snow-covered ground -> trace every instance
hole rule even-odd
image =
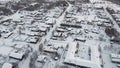
[[[80,65],[96,68],[117,68],[116,64],[112,63],[110,55],[111,53],[115,53],[119,54],[120,50],[119,51],[120,45],[110,41],[110,37],[105,33],[106,26],[109,26],[104,24],[104,22],[109,21],[104,18],[109,18],[112,22],[113,22],[113,27],[120,33],[120,28],[109,12],[105,8],[109,6],[115,6],[113,7],[115,8],[111,7],[116,10],[120,10],[119,8],[116,9],[115,7],[119,7],[119,6],[108,2],[104,2],[103,0],[89,0],[93,3],[79,5],[73,6],[75,5],[71,4],[66,0],[65,1],[68,5],[66,9],[64,10],[59,7],[61,6],[57,7],[55,6],[54,8],[50,9],[46,12],[44,12],[44,8],[39,10],[31,11],[19,10],[15,13],[9,16],[3,16],[3,17],[0,21],[1,22],[8,20],[7,24],[6,22],[0,24],[1,32],[0,30],[1,36],[0,41],[0,57],[4,57],[8,58],[6,62],[12,63],[16,63],[19,68],[31,68],[33,67],[36,68],[58,68],[57,65],[65,65],[70,67],[71,68],[76,68],[75,66],[69,65],[71,64]],[[8,56],[14,51],[14,49],[17,54],[22,51],[24,55],[22,59],[16,62],[14,61],[19,60],[15,58],[17,57],[12,57]],[[11,0],[0,0],[1,3],[3,1],[6,2]],[[97,4],[97,7],[103,7],[103,9],[99,8],[98,10],[96,7]],[[101,16],[102,18],[98,17],[98,14],[99,16],[101,11]],[[42,58],[41,59],[37,56],[42,56]],[[65,64],[64,62],[70,63],[70,64]],[[58,15],[58,18],[53,16]],[[40,62],[37,61],[37,59],[40,59]],[[3,64],[0,64],[0,68],[1,66]],[[102,24],[103,25],[99,25],[97,24]],[[112,25],[112,24],[108,23],[110,25]],[[103,67],[99,66],[103,65]],[[32,67],[31,67],[31,65],[32,63]],[[101,2],[102,1],[102,5]]]

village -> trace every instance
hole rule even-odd
[[[102,0],[60,0],[62,1],[56,0],[50,0],[41,4],[37,2],[33,2],[25,7],[18,10],[9,10],[8,8],[12,8],[9,4],[5,5],[0,2],[0,68],[120,68],[120,6],[111,2]],[[13,0],[15,6],[15,1],[17,0]],[[9,11],[6,14],[5,11]],[[7,8],[3,8],[5,7],[9,7]]]

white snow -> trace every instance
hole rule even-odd
[[[12,68],[14,66],[12,64],[8,63],[4,63],[2,67],[3,68]]]
[[[12,47],[2,46],[0,48],[0,55],[6,56],[10,55],[8,54],[14,49]]]

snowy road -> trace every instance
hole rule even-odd
[[[107,10],[105,6],[104,9],[110,19],[112,20],[113,24],[113,28],[115,28],[120,34],[120,28],[118,24],[116,22],[111,15]]]
[[[104,67],[102,68],[117,68],[116,65],[115,65],[111,62],[110,55],[105,53],[102,53],[103,63],[104,61]]]
[[[31,52],[26,59],[21,62],[20,62],[18,66],[20,67],[18,68],[30,68],[29,65],[30,67],[29,62],[30,64],[30,58],[32,54]]]
[[[68,12],[72,7],[72,5],[67,1],[65,2],[67,2],[69,6],[67,8],[62,14],[59,18],[56,19],[56,23],[53,27],[52,29],[51,27],[51,29],[44,38],[42,38],[41,42],[40,42],[36,45],[35,46],[35,50],[38,51],[39,49],[40,44],[43,44],[45,40],[49,40],[52,36],[52,32],[59,26],[61,26],[59,25],[63,22],[64,18],[64,17],[67,11]]]

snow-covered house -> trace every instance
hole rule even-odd
[[[26,39],[26,42],[31,43],[37,43],[38,42],[38,38],[34,37],[30,37]]]
[[[37,59],[38,62],[45,62],[47,59],[48,58],[44,55],[39,55]]]
[[[46,24],[51,25],[55,24],[55,20],[51,18],[46,21],[45,22]]]
[[[10,58],[13,58],[18,60],[22,60],[25,55],[25,53],[23,52],[20,53],[16,51],[12,51],[9,55]]]
[[[109,56],[111,56],[111,61],[114,63],[120,63],[120,55],[118,54],[113,54],[113,53]]]

